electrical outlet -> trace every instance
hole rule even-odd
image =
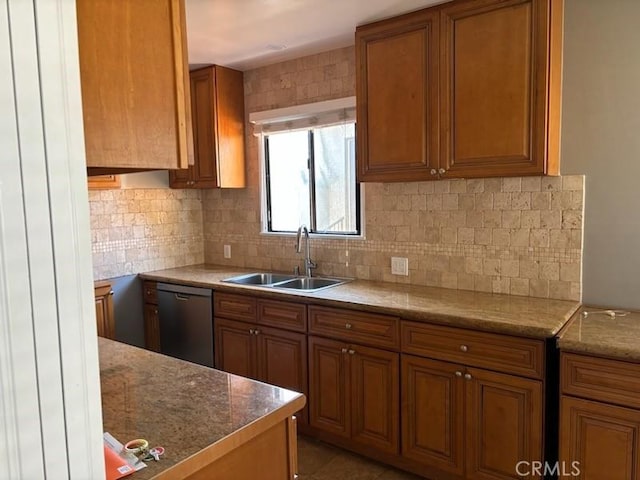
[[[397,275],[408,276],[408,258],[402,257],[391,257],[391,273]]]
[[[226,259],[230,259],[231,257],[231,246],[229,245],[224,245],[224,258]]]

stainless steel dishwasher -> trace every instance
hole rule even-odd
[[[173,284],[157,283],[158,307],[160,338],[160,351],[164,354],[210,367],[214,366],[213,318],[212,303],[212,290]]]

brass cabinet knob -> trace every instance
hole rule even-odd
[[[249,329],[249,333],[253,335],[255,332],[255,330],[253,329]]]
[[[345,354],[348,351],[347,348],[342,348],[341,351],[341,353]]]
[[[260,334],[260,330],[259,329],[255,329],[254,331],[254,335],[258,335]]]
[[[468,346],[463,344],[464,345],[460,345],[460,350],[463,352],[467,352],[468,350]]]
[[[356,353],[355,350],[351,349],[349,349],[348,352],[350,355],[354,355]]]
[[[352,324],[348,323],[346,323],[345,326],[346,329],[350,329],[352,328]]]
[[[467,380],[471,380],[472,378],[471,374],[467,373],[464,376],[465,379]]]
[[[441,167],[440,169],[439,167],[438,174],[442,175],[446,173],[446,170],[445,169]]]
[[[434,176],[438,174],[436,173],[438,173],[436,169],[431,169],[430,172],[431,175]]]
[[[462,372],[460,371],[456,371],[455,373],[456,377],[462,377]]]

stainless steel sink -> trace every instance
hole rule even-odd
[[[313,291],[346,283],[349,280],[315,277],[301,277],[273,285],[276,288],[289,289],[305,291]]]
[[[351,280],[349,279],[343,279],[316,277],[300,277],[293,275],[270,273],[251,273],[221,280],[224,282],[242,285],[255,286],[303,291],[314,291],[342,284]]]
[[[250,274],[242,275],[222,280],[224,282],[245,285],[250,285],[267,286],[298,278],[294,275],[281,274],[271,273],[252,273]]]

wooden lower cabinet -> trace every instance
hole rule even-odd
[[[257,378],[256,365],[256,357],[255,336],[253,333],[256,328],[252,324],[219,318],[214,318],[215,362],[217,368],[223,371],[255,379]]]
[[[464,472],[464,384],[461,367],[455,364],[407,355],[402,355],[402,449],[403,457],[461,476]]]
[[[402,354],[402,420],[403,428],[402,453],[405,458],[435,469],[467,479],[515,479],[536,477],[522,477],[516,473],[516,464],[521,461],[539,461],[543,459],[543,407],[542,382],[465,366]]]
[[[353,443],[374,448],[385,453],[396,454],[399,450],[399,354],[387,351],[333,340],[309,336],[309,389],[310,423],[312,427],[349,439]]]
[[[156,352],[160,352],[160,339],[159,316],[157,301],[157,282],[149,281],[143,281],[143,298],[144,304],[143,308],[144,316],[144,326],[145,348]]]
[[[109,282],[99,281],[94,283],[95,306],[96,312],[97,332],[98,336],[110,339],[115,339],[115,322],[113,302],[113,291]]]
[[[272,328],[258,327],[256,336],[257,340],[257,355],[258,361],[257,376],[259,380],[284,388],[305,393],[307,389],[307,344],[305,335]]]
[[[611,480],[640,480],[640,372],[640,366],[637,362],[561,351],[561,379],[559,453],[560,463],[568,469],[580,470],[576,478],[586,480],[604,479]]]
[[[560,464],[565,466],[566,470],[579,473],[573,477],[584,480],[640,480],[640,411],[566,396],[561,396],[560,449]]]
[[[261,381],[284,388],[307,394],[307,350],[306,335],[269,327],[265,327],[246,322],[225,319],[216,317],[214,321],[215,355],[216,368],[232,373]],[[301,423],[307,423],[308,413],[304,410],[296,415]]]
[[[479,369],[466,368],[463,376],[465,380],[466,424],[466,447],[465,451],[466,463],[466,479],[506,479],[539,478],[534,475],[524,476],[518,474],[516,469],[518,462],[525,461],[530,462],[543,460],[543,401],[542,382]]]
[[[309,392],[310,424],[327,432],[345,437],[350,437],[350,411],[348,404],[347,394],[350,380],[347,370],[346,357],[346,345],[342,342],[314,337],[309,337]]]

